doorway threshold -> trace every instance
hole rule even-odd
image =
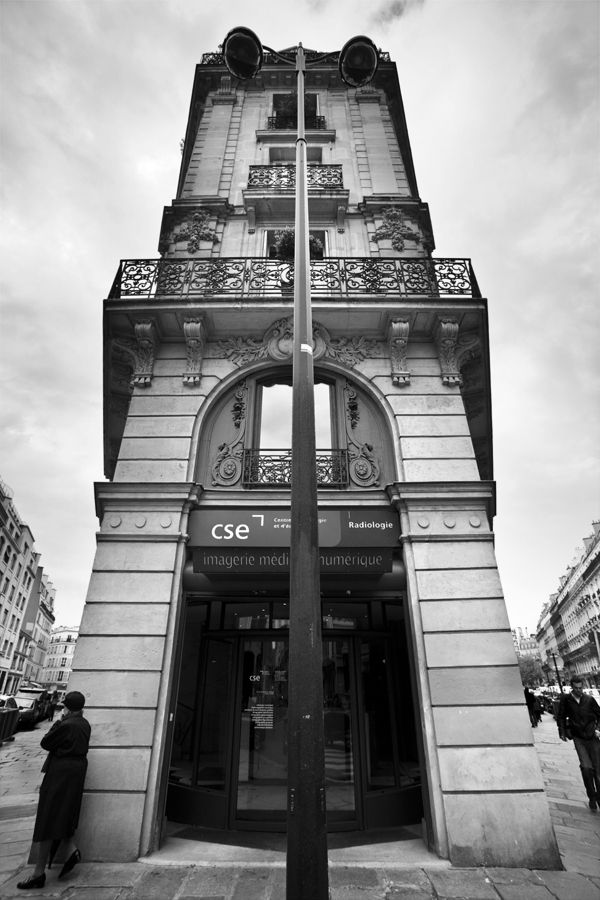
[[[286,866],[286,833],[229,831],[169,823],[166,839],[159,851],[138,860],[149,865],[177,866],[238,867],[257,866],[277,868]],[[421,825],[365,832],[337,832],[328,834],[328,859],[330,868],[349,867],[374,868],[450,868],[449,862],[428,851],[421,837]]]

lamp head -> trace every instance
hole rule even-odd
[[[352,38],[346,42],[339,55],[339,71],[344,82],[352,87],[360,87],[371,81],[377,71],[378,63],[378,51],[374,43],[366,36],[360,35]]]
[[[263,50],[260,40],[253,31],[245,27],[236,27],[227,34],[223,43],[223,55],[225,64],[230,73],[241,80],[252,79],[261,69],[263,62]]]

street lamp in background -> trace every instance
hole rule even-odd
[[[295,66],[297,77],[297,128],[296,151],[294,305],[292,420],[289,677],[288,682],[288,775],[286,900],[328,900],[328,883],[325,777],[323,722],[321,618],[314,393],[307,170],[307,148],[305,135],[304,92],[306,67],[317,65],[331,54],[322,54],[307,61],[303,48],[299,43],[294,61],[267,47],[268,53],[286,65]],[[260,71],[264,56],[260,40],[249,28],[239,27],[228,32],[222,47],[225,64],[232,75],[240,79],[251,79]],[[362,87],[374,77],[378,63],[378,50],[368,37],[358,36],[348,41],[339,54],[339,70],[342,78],[350,87]]]
[[[553,658],[556,675],[561,693],[563,693],[563,687],[558,668],[557,661],[557,656],[554,652],[550,652]],[[562,664],[562,658],[561,660],[561,666]]]

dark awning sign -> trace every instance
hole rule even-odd
[[[266,547],[290,547],[291,519],[290,510],[256,509],[241,510],[223,509],[194,510],[190,515],[188,547],[219,547],[225,552],[235,548]],[[359,548],[376,547],[399,547],[399,523],[397,514],[393,510],[377,508],[354,508],[339,510],[319,510],[319,546],[323,548],[330,547]]]

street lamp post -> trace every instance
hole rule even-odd
[[[288,775],[286,900],[328,900],[328,882],[322,678],[321,606],[320,591],[312,320],[310,276],[307,151],[305,132],[304,96],[307,61],[303,48],[299,43],[294,62],[268,47],[263,48],[282,63],[295,66],[297,77],[297,124],[296,157],[292,431],[290,578],[290,612],[288,702]],[[223,43],[223,55],[226,66],[234,76],[243,79],[255,77],[263,64],[263,49],[257,36],[249,29],[240,27],[229,32]],[[372,80],[378,65],[378,50],[368,37],[360,36],[346,42],[339,56],[339,71],[344,81],[352,87],[359,87]],[[331,54],[311,58],[309,65],[316,65]]]
[[[563,693],[563,687],[558,668],[557,663],[557,657],[555,653],[551,652],[552,658],[553,656],[554,665],[559,686],[561,693]]]

